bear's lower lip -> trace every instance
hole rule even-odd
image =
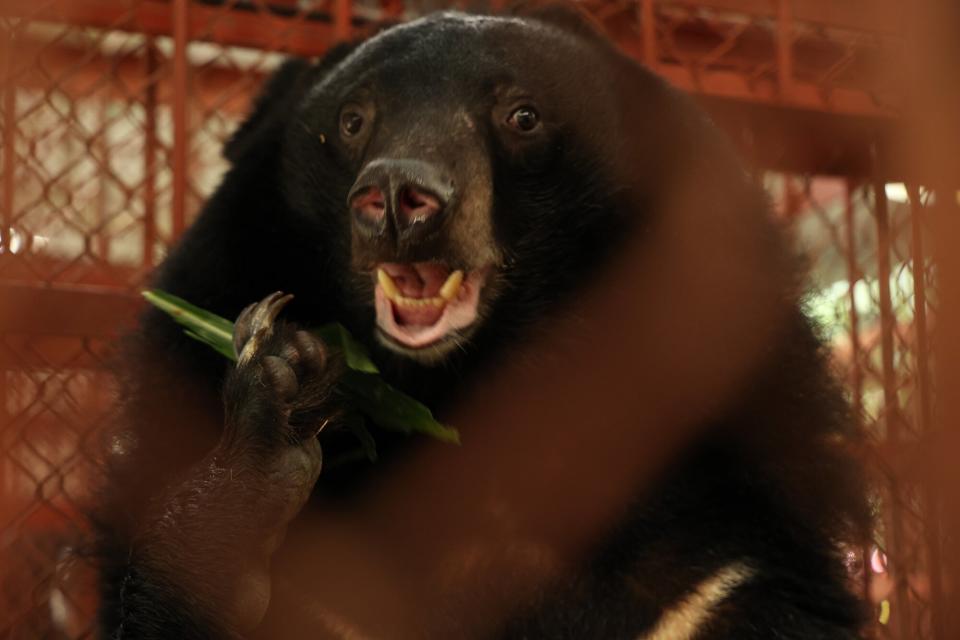
[[[467,328],[477,320],[479,295],[486,278],[486,270],[454,271],[439,263],[385,263],[377,266],[375,273],[375,304],[377,327],[388,337],[400,345],[409,349],[422,349],[436,344],[460,330]]]

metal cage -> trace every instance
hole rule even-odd
[[[138,287],[191,220],[225,168],[218,149],[245,112],[260,82],[287,55],[319,56],[333,44],[446,5],[429,0],[6,0],[0,7],[0,182],[0,638],[92,636],[93,577],[67,545],[83,527],[80,515],[97,457],[99,428],[110,419],[114,388],[107,359],[111,343],[138,310]],[[864,455],[881,479],[876,497],[879,524],[874,547],[850,551],[851,570],[876,608],[875,637],[906,640],[944,638],[936,493],[916,480],[937,399],[930,364],[938,309],[936,269],[927,252],[929,203],[956,193],[932,190],[893,153],[887,141],[898,125],[901,102],[896,71],[904,43],[899,14],[851,2],[763,0],[585,0],[583,4],[617,44],[678,86],[697,95],[745,153],[811,262],[811,308],[832,341],[837,364],[872,441]]]

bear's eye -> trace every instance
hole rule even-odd
[[[346,110],[341,114],[340,121],[341,130],[345,136],[352,137],[361,131],[364,123],[364,118],[359,112],[352,110]]]
[[[530,132],[538,127],[540,120],[539,115],[533,107],[527,106],[522,106],[512,111],[507,120],[508,124],[517,130],[525,133]]]

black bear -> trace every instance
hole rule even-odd
[[[827,366],[821,343],[801,309],[796,263],[763,195],[725,140],[689,100],[622,54],[575,14],[547,9],[502,17],[445,13],[390,28],[362,42],[337,48],[318,61],[290,60],[269,80],[251,115],[224,148],[232,166],[196,221],[159,270],[155,285],[236,322],[237,366],[189,338],[165,315],[150,309],[124,349],[123,421],[111,442],[108,483],[94,517],[101,563],[100,632],[107,638],[350,637],[748,639],[855,638],[864,614],[843,560],[870,525],[864,485],[850,453],[855,423]],[[342,357],[305,329],[337,320],[369,348],[385,379],[448,418],[470,396],[472,410],[459,412],[463,444],[460,448],[376,431],[380,461],[328,464],[350,446],[338,384]],[[550,398],[525,394],[519,382],[511,401],[488,407],[469,394],[514,366],[542,372],[566,391]],[[612,354],[624,366],[582,368],[559,352],[523,351],[523,343],[552,333]],[[637,463],[659,438],[682,433],[666,464]],[[530,413],[543,410],[555,427],[529,448]],[[504,408],[515,422],[478,427],[469,417]],[[383,499],[414,476],[421,500]],[[597,316],[617,329],[586,336]],[[503,461],[523,451],[509,478]],[[607,394],[604,401],[584,400],[593,388]],[[599,290],[621,296],[605,306]]]

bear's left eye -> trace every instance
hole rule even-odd
[[[512,111],[507,120],[509,125],[519,131],[525,133],[531,132],[537,128],[540,122],[540,117],[536,110],[530,106],[521,106]]]
[[[357,111],[351,110],[346,110],[341,114],[340,121],[341,130],[345,136],[350,137],[354,136],[359,133],[363,126],[364,122],[363,115]]]

